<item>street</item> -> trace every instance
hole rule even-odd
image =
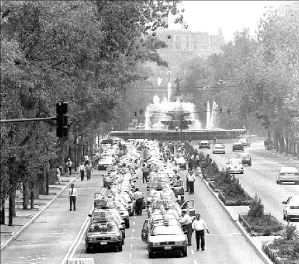
[[[95,263],[105,263],[109,264],[116,263],[177,263],[205,263],[210,264],[214,263],[239,264],[254,264],[263,263],[262,261],[250,245],[246,241],[239,231],[204,184],[200,178],[197,178],[195,185],[195,195],[186,194],[186,199],[195,199],[196,212],[199,212],[209,227],[210,234],[206,234],[206,251],[196,251],[194,233],[192,239],[192,246],[188,247],[188,256],[185,258],[179,258],[176,255],[172,256],[167,255],[163,256],[158,256],[157,259],[148,259],[147,245],[141,239],[141,231],[143,223],[146,217],[146,213],[144,210],[142,216],[135,216],[131,217],[131,228],[126,230],[126,237],[122,252],[116,252],[105,251],[101,252],[97,251],[87,254],[85,250],[85,243],[84,238],[80,243],[73,257],[76,258],[94,258]]]
[[[298,160],[285,157],[279,157],[271,155],[269,152],[265,151],[260,143],[253,143],[246,151],[250,153],[252,157],[252,166],[244,165],[244,174],[234,174],[239,179],[241,184],[245,190],[252,197],[254,197],[256,193],[264,205],[266,213],[270,213],[283,223],[286,224],[286,221],[283,220],[282,208],[283,208],[282,202],[292,195],[299,194],[299,189],[298,185],[290,184],[282,184],[280,185],[276,184],[276,176],[282,166],[293,166],[299,169],[299,162]],[[229,159],[237,153],[232,151],[232,144],[226,144],[226,154],[212,154],[211,150],[203,150],[203,152],[211,154],[212,159],[216,162],[220,169],[225,167]],[[299,220],[294,220],[291,222],[299,228]]]

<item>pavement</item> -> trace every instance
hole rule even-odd
[[[34,209],[23,209],[23,197],[21,192],[17,190],[16,197],[15,205],[16,213],[16,217],[13,218],[13,225],[8,227],[8,219],[9,213],[8,200],[6,201],[5,210],[5,214],[6,218],[5,221],[5,225],[1,225],[0,235],[1,241],[1,251],[3,250],[30,224],[56,199],[58,195],[70,185],[79,175],[76,171],[72,176],[62,176],[60,186],[59,184],[49,185],[49,195],[44,195],[40,194],[38,199],[34,199]],[[30,202],[29,200],[28,208],[30,208]]]
[[[14,218],[14,224],[12,227],[1,225],[1,263],[14,264],[28,263],[43,264],[48,263],[50,264],[61,263],[80,231],[85,220],[93,205],[93,196],[95,192],[99,192],[102,187],[101,176],[96,170],[89,181],[81,181],[76,173],[73,177],[62,177],[62,184],[50,186],[50,195],[40,195],[39,199],[35,199],[35,209],[31,210],[24,210],[20,208],[20,196],[17,200],[17,217]],[[77,206],[77,211],[69,211],[68,186],[73,182],[78,191]]]

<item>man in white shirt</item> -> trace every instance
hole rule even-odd
[[[182,220],[181,218],[180,222],[183,228],[183,230],[186,230],[187,232],[188,246],[191,246],[192,230],[192,220],[190,216],[186,211],[182,211]]]
[[[205,228],[208,234],[209,232],[208,227],[203,219],[200,219],[200,214],[196,214],[196,218],[193,222],[192,225],[192,229],[195,230],[195,234],[196,242],[197,251],[199,251],[199,243],[201,246],[201,248],[204,252],[205,248],[205,241],[204,232]]]
[[[194,171],[189,171],[188,176],[187,174],[187,178],[189,185],[189,194],[194,194],[194,186],[195,176],[193,172]]]
[[[75,212],[76,210],[76,199],[78,195],[77,193],[77,189],[73,187],[75,186],[74,185],[72,182],[71,187],[69,190],[69,194],[70,206],[70,211],[72,211],[72,206]]]

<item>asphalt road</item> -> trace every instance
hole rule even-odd
[[[282,201],[284,201],[289,197],[295,194],[299,194],[299,185],[289,184],[288,183],[280,185],[276,184],[276,176],[282,166],[295,166],[299,171],[299,160],[294,160],[288,157],[278,157],[265,150],[262,143],[253,143],[250,148],[246,148],[246,152],[250,153],[252,157],[252,167],[244,165],[244,174],[234,174],[239,180],[244,189],[253,197],[257,194],[261,199],[266,213],[270,213],[283,223],[286,224],[287,222],[283,220],[283,215],[282,211],[283,207]],[[204,150],[205,153],[210,153],[211,157],[215,160],[220,169],[226,167],[226,162],[237,153],[232,151],[232,144],[226,144],[226,154],[212,154],[212,150]],[[297,226],[297,230],[299,230],[299,220],[293,220],[292,223]]]
[[[83,238],[75,251],[74,258],[93,258],[95,263],[114,263],[139,264],[152,263],[191,264],[203,263],[210,264],[261,264],[263,262],[241,234],[216,200],[199,177],[195,183],[195,195],[186,194],[186,198],[190,198],[195,199],[196,211],[201,213],[202,217],[206,222],[211,233],[206,235],[206,251],[195,251],[195,237],[192,238],[192,246],[188,247],[188,256],[184,258],[179,258],[178,256],[169,254],[164,256],[158,256],[154,259],[148,259],[147,246],[141,239],[141,231],[143,223],[146,217],[144,211],[143,216],[134,216],[130,218],[131,223],[131,227],[126,230],[126,237],[122,252],[99,250],[87,254],[85,248],[85,243]],[[143,185],[143,190],[146,188]]]
[[[68,251],[78,233],[92,206],[93,196],[94,192],[98,192],[101,185],[102,187],[102,181],[100,181],[100,176],[97,174],[92,176],[91,181],[75,182],[75,186],[78,190],[77,211],[69,211],[68,189],[66,190],[47,208],[34,223],[29,226],[18,238],[1,253],[1,263],[6,264],[60,264]]]

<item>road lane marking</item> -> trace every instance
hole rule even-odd
[[[134,233],[135,229],[132,229],[132,233]]]
[[[194,254],[194,250],[191,250],[191,253]]]
[[[132,251],[133,246],[132,242],[130,246],[131,248]]]
[[[197,260],[192,261],[195,263],[193,264],[197,264]]]
[[[133,225],[135,225],[135,221],[134,220]]]
[[[132,253],[129,254],[129,258],[131,261],[132,257]]]
[[[63,264],[67,263],[67,259],[70,258],[72,258],[79,244],[82,239],[86,229],[87,229],[90,217],[88,216],[83,223],[80,230],[75,238],[73,243],[69,249],[63,260],[61,264]]]

